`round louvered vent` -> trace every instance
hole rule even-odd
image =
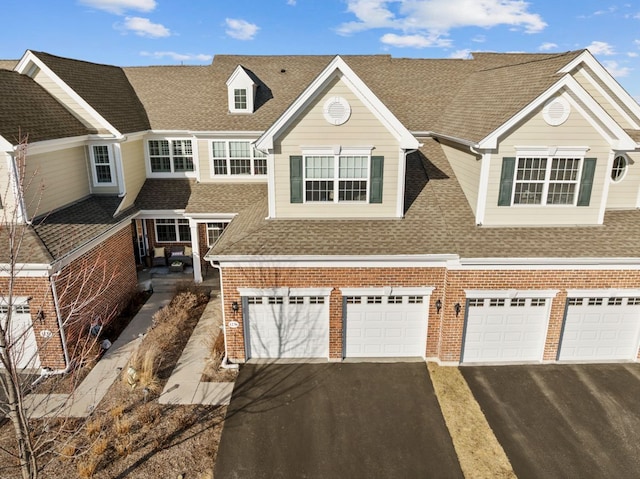
[[[341,97],[332,97],[327,100],[324,105],[323,110],[324,117],[326,121],[334,125],[340,125],[346,122],[350,118],[351,109],[347,100]]]
[[[543,109],[543,116],[545,120],[549,125],[554,126],[561,125],[567,120],[570,113],[570,105],[566,99],[560,97],[556,97],[547,102]]]

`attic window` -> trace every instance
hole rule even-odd
[[[347,100],[341,97],[332,97],[326,101],[323,108],[324,119],[331,124],[336,125],[342,125],[349,119],[351,112],[350,106]]]
[[[247,89],[234,89],[234,110],[247,110]]]
[[[628,164],[626,156],[622,155],[617,155],[614,160],[612,167],[611,174],[611,178],[614,183],[620,182],[624,177],[626,173],[627,169],[627,164]]]
[[[564,123],[568,118],[571,110],[570,105],[567,100],[561,97],[557,97],[547,102],[543,109],[543,119],[551,126],[558,126]]]

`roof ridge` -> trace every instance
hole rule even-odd
[[[482,68],[477,71],[482,72],[491,71],[510,67],[519,66],[533,63],[546,61],[556,59],[565,56],[572,55],[576,55],[584,51],[584,50],[577,50],[569,51],[557,54],[553,54],[550,56],[545,56],[545,58],[530,58],[530,56],[547,55],[542,53],[522,53],[517,55],[528,56],[528,60],[524,61],[503,65],[499,65],[491,67]],[[506,55],[515,55],[517,54],[503,54]]]

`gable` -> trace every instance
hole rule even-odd
[[[415,138],[352,70],[340,56],[336,56],[328,66],[256,142],[256,148],[266,151],[273,148],[274,140],[287,130],[296,119],[326,88],[336,78],[340,78],[359,99],[398,141],[400,148],[407,149],[415,149],[420,145]]]
[[[59,57],[45,53],[27,51],[16,67],[17,72],[30,76],[76,116],[85,123],[103,132],[118,136],[122,133],[129,133],[148,130],[150,125],[143,107],[122,69],[118,67],[87,62]]]

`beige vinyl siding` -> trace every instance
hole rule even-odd
[[[608,181],[609,173],[607,166],[610,150],[608,143],[589,123],[580,113],[573,108],[566,122],[558,126],[550,126],[545,122],[540,109],[513,132],[500,142],[498,152],[491,157],[484,225],[584,225],[597,224],[605,180]],[[584,146],[589,147],[585,158],[597,158],[593,187],[589,207],[583,207],[558,205],[540,206],[533,205],[497,206],[503,157],[516,157],[516,146],[538,146],[543,147],[558,146],[577,147]]]
[[[607,202],[607,208],[616,209],[632,209],[637,207],[640,187],[640,152],[634,152],[626,154],[629,160],[626,175],[618,182],[611,182]]]
[[[99,133],[104,133],[108,131],[97,123],[77,101],[47,75],[41,70],[35,75],[34,80],[44,88],[50,94],[62,104],[75,116],[83,123],[86,125],[97,129]]]
[[[30,217],[36,216],[61,207],[87,196],[90,192],[87,151],[85,146],[79,146],[41,154],[29,155],[27,159],[26,182],[30,184],[25,193],[26,206]]]
[[[580,68],[573,76],[576,80],[599,105],[623,128],[635,128],[635,125],[633,125],[621,114],[619,110],[614,107],[610,101],[605,98],[602,94],[585,75],[587,73],[593,78],[594,72],[589,72],[584,68]],[[615,95],[611,98],[615,99]]]
[[[317,99],[304,111],[300,115],[298,119],[279,139],[274,140],[275,153],[274,162],[276,214],[279,217],[343,217],[396,217],[398,172],[400,154],[399,143],[347,86],[341,79],[335,79]],[[301,147],[335,146],[334,145],[357,147],[374,146],[371,156],[384,156],[383,187],[383,198],[381,204],[372,204],[361,202],[290,204],[290,183],[289,156],[302,154]],[[351,105],[351,116],[347,122],[338,126],[328,124],[323,115],[323,107],[326,100],[334,96],[344,97]]]
[[[477,159],[475,155],[471,154],[468,149],[463,151],[441,140],[441,147],[451,166],[473,212],[476,213],[477,205],[478,193],[481,165],[481,161]]]
[[[144,148],[144,141],[142,140],[129,141],[121,144],[121,150],[126,194],[120,207],[121,211],[132,206],[146,179],[145,159]]]
[[[198,153],[198,163],[200,174],[200,181],[205,182],[212,181],[211,176],[211,160],[210,156],[209,143],[214,140],[209,139],[205,140],[199,139],[194,141],[198,142],[196,149]]]

